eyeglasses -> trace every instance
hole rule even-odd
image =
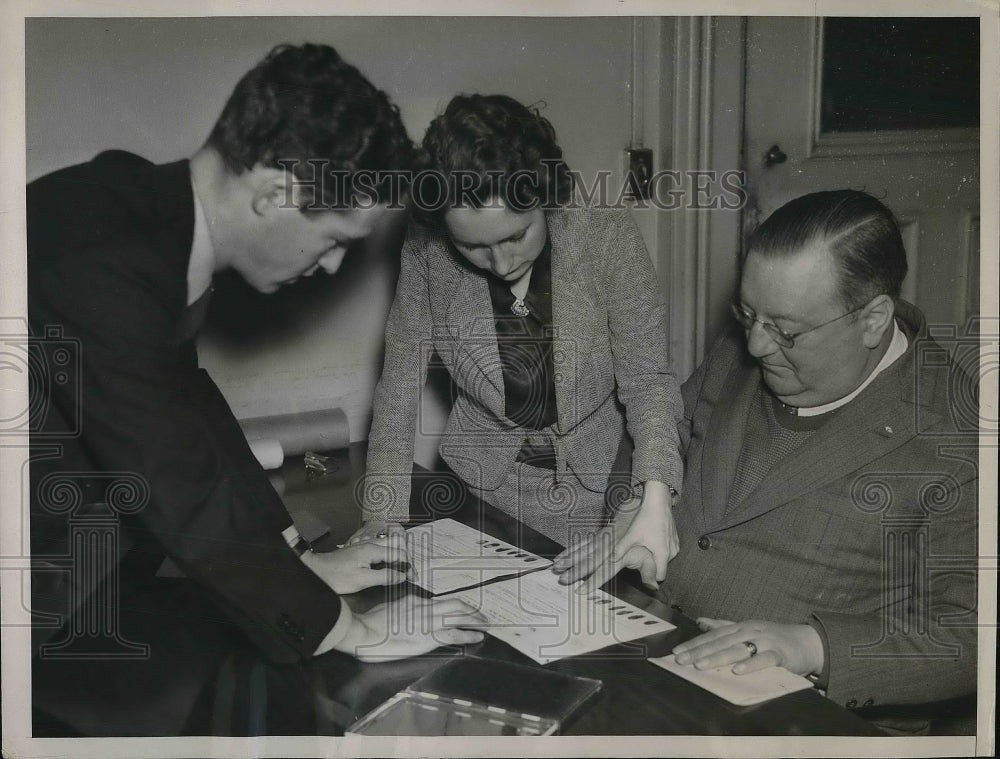
[[[747,331],[751,330],[755,322],[760,324],[772,339],[780,346],[787,349],[794,347],[795,340],[802,335],[812,332],[846,317],[864,308],[866,303],[823,323],[802,331],[794,333],[790,333],[782,329],[773,323],[760,320],[752,313],[747,311],[737,303],[731,303],[730,308],[737,322]]]

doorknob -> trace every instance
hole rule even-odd
[[[783,163],[787,160],[787,156],[776,143],[770,147],[765,155],[764,162],[766,167],[770,167],[779,164]]]

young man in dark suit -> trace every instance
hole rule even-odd
[[[336,272],[346,251],[384,221],[392,180],[357,191],[359,173],[394,172],[410,167],[414,152],[394,105],[329,46],[278,46],[239,82],[204,147],[189,160],[158,166],[121,150],[103,153],[90,162],[53,173],[30,184],[27,195],[29,319],[33,334],[65,349],[44,356],[57,381],[32,386],[33,434],[31,525],[34,612],[49,613],[36,631],[35,706],[80,732],[115,734],[98,707],[136,697],[123,683],[149,680],[145,693],[177,691],[163,714],[184,711],[175,705],[199,689],[179,687],[187,673],[197,681],[238,638],[233,623],[269,661],[293,663],[334,650],[362,658],[397,658],[482,639],[482,634],[455,626],[476,619],[460,602],[400,601],[354,615],[337,594],[401,582],[404,574],[376,565],[406,557],[384,537],[325,554],[303,551],[288,514],[255,459],[221,394],[198,364],[194,343],[217,272],[232,268],[255,289],[268,293],[317,271]],[[190,648],[134,645],[121,621],[140,608],[192,639]],[[162,557],[170,557],[189,579],[183,601],[158,598],[164,584],[152,577]],[[121,541],[119,551],[85,528],[104,519]],[[417,616],[408,637],[393,636],[392,620]],[[77,704],[67,683],[74,679],[84,690]],[[60,571],[66,556],[73,556],[73,571]]]

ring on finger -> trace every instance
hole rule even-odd
[[[758,649],[755,643],[748,641],[743,641],[743,645],[746,647],[749,652],[749,657],[752,658],[758,654]]]

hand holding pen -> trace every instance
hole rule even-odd
[[[395,585],[405,581],[410,567],[405,541],[405,531],[402,535],[386,533],[382,536],[343,546],[334,551],[322,553],[307,551],[301,557],[304,563],[336,592],[343,594],[352,593],[377,585]]]

